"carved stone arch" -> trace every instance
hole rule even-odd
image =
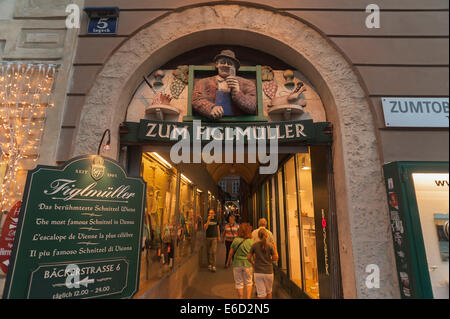
[[[339,245],[344,298],[394,298],[399,297],[388,211],[373,116],[367,99],[354,71],[343,56],[318,32],[298,19],[269,10],[235,4],[216,5],[195,7],[171,13],[139,31],[120,46],[107,61],[86,98],[75,139],[73,155],[77,155],[95,152],[102,133],[107,128],[113,129],[111,153],[118,157],[119,138],[118,133],[119,124],[125,119],[126,109],[135,89],[142,80],[142,76],[159,67],[181,53],[200,47],[213,44],[228,44],[248,46],[278,57],[302,72],[314,86],[324,103],[328,118],[334,126],[333,162],[339,235]],[[367,264],[377,264],[380,269],[380,289],[368,289],[365,283],[367,275],[365,271]]]

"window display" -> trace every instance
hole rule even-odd
[[[295,176],[295,169],[294,156],[285,165],[285,175],[284,173],[285,181],[286,207],[287,232],[289,255],[289,277],[296,285],[302,288],[301,258],[300,257],[300,234],[299,217],[297,203],[297,192]]]
[[[318,266],[317,265],[316,238],[314,218],[313,190],[311,170],[311,164],[310,153],[304,154],[296,154],[296,155],[298,190],[299,209],[301,213],[301,224],[303,268],[304,282],[305,286],[304,291],[313,298],[319,298]]]
[[[281,169],[277,172],[278,194],[279,213],[280,233],[280,238],[279,247],[278,251],[280,252],[279,264],[279,268],[285,273],[287,273],[287,261],[286,238],[285,218],[284,207],[284,195],[283,178],[283,174]]]
[[[202,190],[198,189],[197,190],[196,202],[195,209],[196,223],[197,231],[201,231],[203,226],[203,220],[207,220],[205,218],[206,211],[205,207],[206,203],[205,200],[205,196]]]
[[[298,153],[288,159],[280,168],[277,173],[269,178],[252,194],[251,201],[253,207],[254,219],[265,217],[268,222],[268,228],[272,231],[275,238],[279,256],[277,266],[278,270],[284,272],[291,281],[307,295],[311,298],[316,299],[320,298],[319,281],[320,267],[317,252],[321,247],[318,237],[316,223],[318,218],[315,214],[314,196],[315,192],[313,181],[311,157],[311,148],[306,153]],[[324,225],[324,217],[320,215],[322,225]],[[258,212],[258,204],[261,204],[261,208]],[[324,296],[328,288],[324,287]],[[324,232],[321,227],[318,232]]]
[[[269,185],[270,189],[270,204],[271,218],[272,222],[270,230],[272,231],[275,240],[277,237],[277,224],[276,211],[275,182],[275,177],[271,177]]]
[[[174,266],[174,250],[177,222],[175,214],[177,170],[174,168],[157,153],[144,153],[142,159],[141,174],[144,180],[147,184],[146,213],[146,218],[148,226],[148,234],[147,243],[144,247],[141,269],[141,279],[146,279],[140,283],[148,288],[154,284],[166,273]]]
[[[269,183],[268,181],[263,185],[262,192],[263,196],[262,200],[263,208],[262,215],[267,221],[267,228],[270,230],[272,226],[271,219],[271,209],[270,205],[269,188]]]
[[[192,251],[192,238],[193,234],[194,214],[194,209],[193,205],[194,199],[194,187],[192,183],[185,175],[181,174],[180,186],[179,203],[179,215],[177,235],[177,263],[181,262],[185,257],[189,256]]]
[[[413,173],[414,188],[416,197],[427,260],[428,266],[434,298],[441,299],[449,299],[449,262],[448,258],[449,248],[448,230],[449,210],[449,174],[421,173]]]

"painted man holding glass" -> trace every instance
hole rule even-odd
[[[239,60],[235,58],[235,53],[230,50],[224,50],[215,56],[214,60],[218,74],[214,76],[196,80],[193,93],[192,104],[194,111],[199,115],[206,117],[210,119],[217,120],[225,116],[255,115],[257,107],[256,90],[255,84],[250,80],[236,76],[236,71],[240,66]]]

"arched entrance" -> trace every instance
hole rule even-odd
[[[172,13],[142,29],[115,51],[97,77],[94,85],[87,96],[75,140],[74,155],[94,152],[100,135],[107,128],[113,128],[111,153],[118,157],[119,135],[117,129],[125,117],[128,103],[135,89],[145,75],[181,53],[199,47],[212,44],[245,45],[276,56],[305,74],[317,90],[325,106],[328,120],[332,122],[334,127],[333,161],[341,270],[344,298],[382,298],[395,297],[396,280],[392,244],[389,231],[389,221],[373,119],[367,99],[355,73],[342,55],[316,30],[296,19],[267,10],[233,4],[195,7]],[[369,289],[365,284],[366,274],[365,269],[368,264],[377,264],[380,270],[380,289]]]

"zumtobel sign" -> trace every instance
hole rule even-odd
[[[142,233],[145,185],[141,178],[128,177],[119,164],[110,159],[99,156],[90,155],[74,158],[61,167],[38,166],[28,174],[11,260],[4,291],[3,298],[48,298],[52,299],[73,298],[131,298],[137,291],[139,283],[140,252]]]
[[[386,127],[449,127],[449,98],[403,98],[395,97],[393,98],[382,98],[382,104]]]

